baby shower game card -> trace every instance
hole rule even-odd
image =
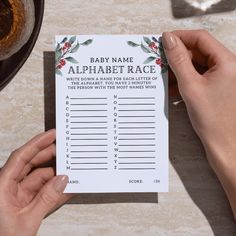
[[[65,174],[69,176],[69,182],[65,192],[87,193],[110,192],[163,192],[168,191],[168,128],[167,105],[167,65],[160,37],[156,35],[62,35],[56,36],[55,51],[56,93],[56,128],[57,136],[56,140],[57,152],[57,175]]]

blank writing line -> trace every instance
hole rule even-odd
[[[155,103],[118,103],[118,105],[155,105]]]
[[[69,123],[82,123],[80,124],[87,123],[95,124],[98,123],[107,123],[107,121],[85,121],[87,122],[83,121],[82,122],[80,121],[73,121]]]
[[[134,159],[139,158],[148,159],[153,158],[157,158],[153,156],[140,157],[132,156],[124,156],[122,157],[117,157],[120,159],[125,159],[136,158]]]
[[[78,112],[76,111],[83,112],[91,112],[89,111],[94,112],[106,111],[108,110],[104,109],[102,110],[69,110],[72,112]]]
[[[155,135],[155,133],[119,133],[119,135]]]
[[[103,117],[104,118],[108,116],[70,116],[70,118],[94,118]]]
[[[71,129],[107,129],[107,127],[71,127]]]
[[[120,138],[117,140],[155,140],[155,138]]]
[[[118,127],[118,129],[153,129],[156,127]]]
[[[121,145],[117,145],[120,146],[155,146],[155,144],[119,144]]]
[[[71,168],[71,170],[106,170],[109,168]]]
[[[147,109],[133,110],[120,110],[120,109],[117,111],[123,112],[127,112],[140,111],[156,111],[153,109]]]
[[[97,152],[102,153],[107,152],[109,151],[99,151],[101,150],[97,151],[89,151],[85,150],[87,151],[71,151],[71,153],[92,153],[96,152],[97,154]]]
[[[154,170],[157,168],[117,168],[120,170]]]
[[[81,138],[77,139],[74,138],[70,140],[75,140],[73,141],[78,140],[107,140],[107,138],[86,138],[88,139]]]
[[[74,99],[106,99],[108,98],[98,97],[71,97],[73,98],[69,98],[73,100]]]
[[[107,133],[71,133],[71,135],[107,135]]]
[[[85,105],[97,105],[95,106],[100,105],[107,105],[107,103],[78,103],[76,104],[69,104],[72,105],[79,105],[77,106],[82,105],[82,106]]]
[[[155,124],[155,122],[118,122],[118,124]]]
[[[155,97],[118,97],[118,99],[155,99]]]
[[[82,146],[80,147],[87,146],[109,146],[105,144],[106,145],[96,145],[90,144],[92,145],[70,145],[71,147],[76,146]]]
[[[78,156],[73,156],[69,158],[74,159],[105,159],[109,157],[104,157],[90,156],[84,156],[76,157]]]
[[[126,151],[118,151],[121,152],[155,152],[155,150],[138,150],[140,151],[136,150],[130,150]]]
[[[117,164],[157,164],[154,162],[120,162]]]
[[[81,162],[83,163],[80,162],[78,163],[69,163],[72,164],[78,164],[83,165],[83,164],[87,165],[92,164],[109,164],[106,162],[94,162],[86,163],[88,162],[85,163]]]
[[[151,115],[139,116],[119,116],[121,115],[117,116],[121,118],[124,117],[128,118],[137,117],[155,117],[155,115]]]

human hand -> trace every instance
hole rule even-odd
[[[7,162],[0,171],[0,236],[35,236],[44,217],[58,207],[67,201],[73,195],[69,194],[62,194],[68,181],[68,176],[56,176],[52,167],[38,168],[43,164],[51,160],[55,157],[55,144],[52,143],[55,141],[55,130],[50,130],[50,131],[40,134],[18,149],[12,152]]]
[[[201,30],[191,30],[189,31],[175,31],[171,33],[168,32],[163,34],[163,44],[169,64],[177,79],[179,90],[182,97],[186,105],[191,122],[196,132],[204,145],[209,162],[216,173],[224,188],[228,197],[235,216],[236,218],[236,91],[236,56],[210,35],[207,31]]]

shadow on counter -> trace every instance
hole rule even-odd
[[[236,9],[236,1],[234,0],[171,0],[172,6],[172,12],[174,17],[177,18],[184,18],[188,17],[195,16],[210,14],[223,12],[232,11]]]
[[[158,203],[158,193],[112,193],[86,194],[78,194],[72,199],[67,204],[90,204],[113,203],[132,203],[136,202],[145,203]],[[44,102],[45,124],[45,131],[56,127],[55,118],[55,73],[54,69],[55,65],[55,52],[46,51],[43,56],[44,72]],[[55,162],[54,165],[55,167]]]
[[[204,215],[209,223],[215,236],[232,236],[236,235],[236,230],[235,223],[229,203],[220,183],[215,174],[208,164],[203,147],[200,141],[194,131],[189,120],[184,102],[180,102],[177,106],[172,103],[177,100],[172,98],[169,104],[169,130],[170,144],[169,154],[171,163],[179,176],[186,190],[193,201]]]

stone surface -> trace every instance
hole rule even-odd
[[[161,236],[210,236],[217,235],[231,236],[236,235],[235,224],[225,195],[216,177],[210,168],[205,158],[204,151],[189,122],[183,102],[174,107],[172,98],[169,104],[170,122],[170,193],[158,194],[158,204],[156,194],[91,194],[79,195],[71,204],[67,204],[45,219],[38,235],[59,236],[65,235],[96,236],[136,235]],[[44,62],[53,59],[54,38],[54,34],[154,34],[169,30],[205,28],[228,47],[236,53],[236,33],[235,29],[236,11],[204,15],[196,17],[177,19],[173,17],[173,1],[169,0],[110,0],[88,1],[72,0],[68,1],[56,0],[46,0],[44,20],[38,41],[30,57],[11,83],[0,92],[0,141],[1,145],[0,156],[0,165],[4,164],[11,151],[21,145],[33,136],[45,129],[45,122],[47,128],[52,127],[54,123],[53,116],[54,105],[53,98],[53,76],[50,72],[50,64]]]

